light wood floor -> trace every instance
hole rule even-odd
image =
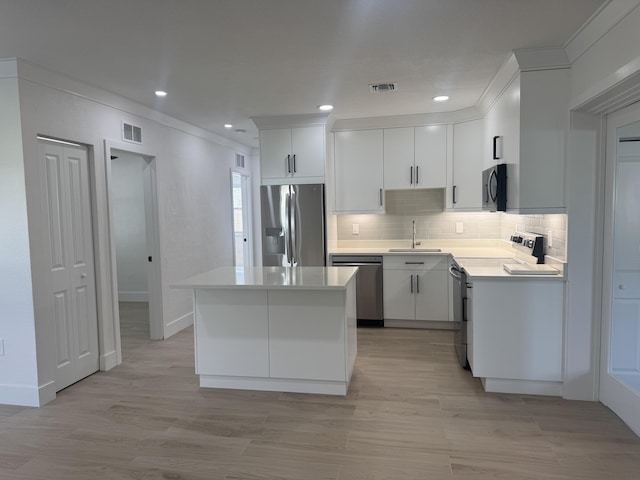
[[[640,440],[612,413],[600,404],[530,396],[484,394],[479,383],[457,365],[453,352],[451,332],[387,329],[359,329],[359,355],[352,384],[347,397],[226,390],[200,389],[194,373],[192,329],[188,329],[163,342],[123,339],[127,345],[126,362],[110,371],[96,374],[59,393],[57,399],[41,409],[0,406],[0,480],[103,479],[245,480],[268,479],[307,480],[528,479],[640,479]]]

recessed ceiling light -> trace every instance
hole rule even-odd
[[[450,97],[445,95],[440,95],[442,96],[437,96],[433,98],[434,101],[439,102],[443,102],[449,100]]]
[[[224,124],[224,128],[229,129],[233,128],[233,125],[231,124]]]
[[[326,105],[322,105],[318,106],[318,109],[322,111],[331,111],[334,107],[333,105],[325,104]]]
[[[167,96],[167,92],[162,90],[156,90],[155,93],[156,96],[161,97],[165,97]]]

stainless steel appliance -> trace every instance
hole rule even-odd
[[[482,206],[483,210],[496,211],[506,211],[507,207],[507,164],[498,164],[482,172],[482,183],[483,201]]]
[[[448,270],[453,279],[453,295],[454,337],[454,345],[460,364],[463,368],[468,369],[469,365],[467,357],[467,340],[468,336],[467,307],[467,288],[469,287],[465,271],[457,263],[453,262]]]
[[[358,326],[384,326],[383,313],[383,283],[382,256],[346,255],[334,254],[332,257],[332,266],[356,266],[359,268],[356,279],[357,314]]]
[[[326,261],[324,184],[303,184],[301,185],[277,185],[261,187],[262,244],[263,252],[262,258],[264,266],[324,266]]]

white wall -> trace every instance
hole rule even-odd
[[[131,301],[144,302],[148,301],[148,286],[147,271],[148,261],[145,214],[144,183],[143,170],[146,164],[145,160],[140,156],[117,151],[115,159],[111,160],[111,199],[113,210],[113,222],[116,245],[116,258],[118,285],[118,295],[120,301]]]
[[[0,295],[10,294],[10,309],[15,315],[15,328],[7,333],[5,357],[0,358],[0,404],[11,400],[6,392],[10,384],[21,382],[34,389],[52,384],[55,353],[51,326],[47,319],[50,303],[44,282],[46,232],[42,231],[42,192],[40,188],[42,171],[37,154],[37,133],[72,140],[89,146],[92,176],[95,241],[98,270],[96,282],[101,299],[99,303],[101,365],[113,365],[117,347],[111,291],[109,231],[104,140],[121,141],[121,124],[123,120],[143,127],[144,149],[156,157],[161,261],[163,270],[162,287],[165,337],[192,323],[192,298],[189,292],[170,288],[171,284],[188,276],[222,265],[232,265],[231,202],[229,169],[234,163],[236,151],[248,154],[251,150],[123,99],[21,61],[17,61],[19,80],[3,80],[2,119],[7,119],[9,136],[3,135],[0,145],[3,172],[10,172],[10,188],[2,188],[3,205],[11,205],[11,217],[2,216],[3,231],[15,232],[10,238],[3,236],[12,257],[7,267],[14,272],[9,290],[4,290]],[[37,345],[37,379],[34,372],[33,342]],[[22,156],[20,152],[19,114],[22,121]],[[25,192],[20,185],[26,185],[27,217],[25,213]],[[9,357],[12,361],[10,367],[3,367]],[[33,279],[33,291],[30,282],[30,274]],[[29,236],[25,224],[28,220]]]
[[[4,355],[0,357],[0,403],[37,405],[39,396],[37,389],[37,371],[34,326],[34,305],[31,290],[32,286],[31,275],[24,166],[22,160],[22,143],[18,97],[18,81],[14,78],[0,78],[0,261],[0,337],[4,345]],[[0,61],[0,77],[4,72],[4,67],[11,67]]]

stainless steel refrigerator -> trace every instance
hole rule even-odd
[[[303,184],[299,185],[283,185],[261,186],[262,243],[263,253],[262,258],[264,266],[324,266],[326,257],[325,226],[325,211],[324,184]]]

